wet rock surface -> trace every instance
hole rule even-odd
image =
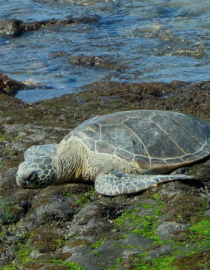
[[[0,93],[6,94],[11,96],[15,96],[18,92],[20,90],[31,90],[37,87],[37,86],[41,89],[49,89],[52,87],[44,86],[43,86],[38,83],[32,83],[30,80],[28,81],[19,82],[19,81],[12,79],[6,75],[4,74],[0,74]]]
[[[83,92],[32,104],[28,104],[11,96],[0,93],[0,229],[0,269],[85,269],[89,270],[108,269],[124,270],[129,269],[167,269],[174,270],[195,269],[210,269],[210,181],[209,161],[208,159],[185,169],[185,173],[195,175],[199,180],[187,182],[176,181],[162,184],[135,195],[123,196],[111,198],[100,195],[96,193],[92,184],[72,183],[40,189],[25,190],[18,187],[15,182],[15,175],[18,165],[23,159],[23,153],[30,145],[49,143],[57,143],[72,129],[85,120],[96,115],[122,110],[143,109],[160,109],[178,111],[197,116],[210,123],[210,86],[208,82],[191,85],[183,82],[173,82],[169,84],[154,83],[130,84],[122,84],[114,82],[104,82],[86,86]]]
[[[17,94],[18,90],[23,89],[25,89],[30,88],[27,85],[21,82],[14,80],[3,74],[0,74],[0,93],[3,93],[14,96],[15,95]]]
[[[110,69],[114,70],[121,71],[126,68],[122,67],[121,67],[115,62],[113,62],[113,59],[109,56],[93,56],[79,55],[75,57],[70,57],[69,60],[70,63],[73,64],[80,66],[81,65],[88,66],[92,66],[106,69]]]
[[[4,35],[8,35],[16,37],[21,36],[23,33],[31,31],[35,31],[54,25],[65,25],[83,23],[89,23],[96,22],[98,21],[98,17],[88,17],[80,18],[74,19],[76,18],[68,17],[70,18],[62,19],[54,19],[46,20],[35,22],[26,23],[21,20],[13,19],[9,19],[1,20],[0,23],[0,34]]]

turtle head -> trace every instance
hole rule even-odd
[[[24,188],[38,188],[47,186],[53,184],[56,180],[57,179],[56,174],[56,169],[54,165],[54,161],[52,157],[48,157],[44,156],[46,157],[41,157],[33,159],[34,160],[25,161],[23,162],[19,165],[16,177],[16,181],[18,185]]]

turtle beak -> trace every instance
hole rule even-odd
[[[24,188],[25,187],[26,188],[28,184],[27,182],[22,179],[22,178],[17,175],[16,176],[16,181],[17,185]]]
[[[36,182],[37,172],[35,171],[31,172],[30,174],[20,175],[17,174],[16,177],[16,182],[18,186],[25,188],[30,187],[32,185],[37,184]]]

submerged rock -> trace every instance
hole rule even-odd
[[[121,71],[126,69],[125,67],[121,67],[108,56],[95,56],[77,55],[79,56],[70,57],[69,60],[70,63],[80,66],[80,65],[89,66],[98,67],[106,69],[111,69]]]
[[[13,19],[9,19],[1,20],[0,23],[0,34],[14,36],[14,37],[21,36],[23,33],[31,31],[35,31],[44,28],[54,25],[63,25],[83,23],[89,23],[96,22],[98,21],[98,17],[87,17],[76,19],[75,19],[71,17],[61,20],[63,19],[54,19],[46,20],[35,22],[26,23],[21,20]]]

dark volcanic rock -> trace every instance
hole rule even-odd
[[[162,238],[160,239],[167,240],[167,239],[172,237],[170,236],[176,232],[179,232],[184,230],[184,229],[188,227],[187,224],[185,224],[174,222],[165,222],[161,224],[160,224],[157,229],[157,231],[158,235]]]
[[[16,36],[21,35],[24,31],[24,26],[22,21],[20,20],[10,19],[0,20],[0,33],[2,34]]]
[[[53,221],[62,221],[64,222],[72,219],[74,215],[74,211],[73,211],[65,198],[65,197],[58,195],[53,195],[46,197],[46,194],[41,193],[39,197],[39,195],[35,198],[36,202],[30,209],[28,213],[28,220],[32,222],[33,224],[33,228],[38,227],[39,227],[44,224]]]
[[[25,32],[34,31],[51,26],[52,25],[66,25],[76,23],[76,24],[81,23],[90,23],[98,21],[98,17],[86,17],[79,19],[75,19],[71,17],[62,20],[56,19],[45,20],[37,22],[26,23],[20,20],[13,19],[9,19],[1,20],[0,23],[0,34],[7,35],[16,36],[14,37],[20,36]]]
[[[18,91],[18,90],[22,89],[26,89],[29,87],[24,84],[24,83],[16,81],[16,80],[11,79],[7,76],[2,74],[0,74],[0,93],[5,93],[9,95],[13,95],[14,97]]]

